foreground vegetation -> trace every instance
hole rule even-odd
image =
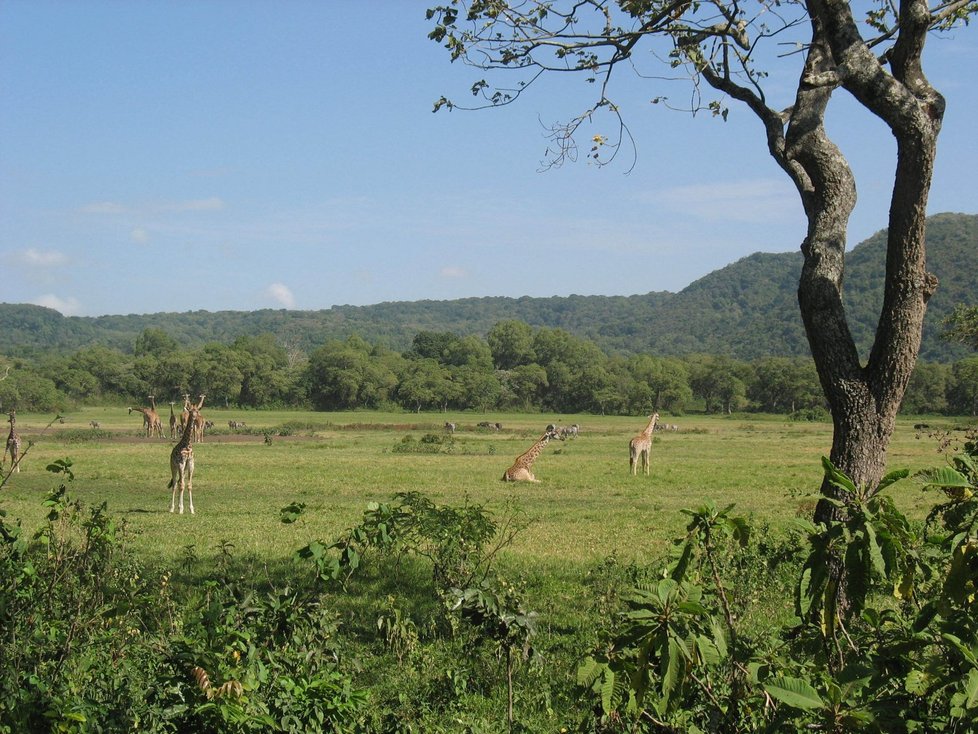
[[[934,545],[896,537],[894,515],[874,509],[890,530],[878,533],[885,568],[868,567],[866,604],[890,622],[852,620],[841,637],[836,626],[799,626],[792,594],[806,560],[830,530],[791,530],[810,516],[830,427],[761,416],[689,419],[654,439],[652,477],[628,476],[626,445],[642,420],[562,415],[560,422],[581,424],[580,437],[550,445],[534,466],[541,484],[503,484],[501,472],[541,432],[546,416],[497,416],[504,430],[491,433],[461,415],[454,437],[443,431],[441,414],[356,413],[342,414],[250,413],[246,429],[216,431],[197,447],[196,516],[169,514],[166,462],[171,442],[139,437],[138,422],[119,409],[92,409],[46,427],[49,417],[19,415],[18,427],[29,448],[22,469],[3,486],[2,596],[4,673],[0,731],[534,731],[727,731],[794,730],[808,722],[829,730],[914,730],[911,721],[930,717],[921,731],[958,730],[974,707],[967,662],[970,626],[948,628],[954,608],[971,608],[969,570],[952,558],[968,558],[973,529],[960,531],[941,562]],[[887,675],[897,675],[907,727],[894,729],[879,709],[893,694],[852,676],[850,644],[860,655],[887,646]],[[890,463],[916,471],[943,463],[927,433],[951,423],[917,431],[908,422],[897,434]],[[917,533],[937,498],[908,479],[886,489]],[[918,597],[893,598],[890,577],[902,578],[916,560]],[[893,637],[922,610],[929,610],[914,647]],[[218,426],[240,415],[210,411]],[[974,516],[968,500],[957,506],[958,518]],[[945,583],[946,567],[959,574],[954,586]],[[672,608],[662,629],[648,626]],[[963,433],[940,434],[960,446]]]

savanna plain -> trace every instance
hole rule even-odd
[[[831,441],[831,424],[757,415],[661,417],[672,429],[654,434],[650,477],[629,473],[628,441],[646,426],[647,416],[257,411],[203,410],[215,425],[195,447],[194,515],[170,513],[169,460],[173,439],[145,437],[139,416],[121,407],[83,408],[56,421],[49,415],[18,413],[17,426],[26,450],[20,473],[12,475],[0,494],[5,523],[20,522],[26,534],[44,526],[50,509],[43,501],[65,479],[44,468],[68,459],[73,478],[66,482],[70,496],[89,507],[101,506],[128,529],[126,548],[146,574],[190,595],[213,587],[216,568],[244,589],[308,588],[317,583],[314,565],[296,552],[317,540],[326,547],[361,522],[370,503],[391,503],[399,493],[416,493],[438,506],[476,507],[520,530],[490,560],[538,619],[535,647],[544,664],[508,683],[495,656],[438,631],[439,607],[423,557],[382,560],[368,556],[347,585],[324,592],[339,629],[331,643],[349,660],[353,684],[368,693],[372,712],[357,731],[503,731],[518,719],[525,731],[564,731],[586,717],[589,706],[575,686],[577,664],[603,642],[627,582],[656,577],[690,517],[682,511],[711,502],[746,517],[759,535],[787,538],[796,518],[811,518]],[[904,418],[899,422],[888,456],[888,468],[916,471],[944,464],[934,433],[959,429],[955,418]],[[580,426],[577,437],[552,441],[533,463],[538,483],[503,483],[503,472],[542,435],[548,423]],[[782,624],[792,616],[791,594],[761,582],[741,607],[761,624]],[[910,478],[889,489],[898,507],[912,520],[921,520],[935,500]],[[236,632],[226,654],[202,667],[224,666],[229,682],[249,657],[248,646]],[[483,422],[502,424],[499,431],[478,426]],[[246,427],[231,429],[228,421],[245,421]],[[445,421],[456,423],[454,435],[446,432]],[[178,715],[168,708],[159,719]]]
[[[122,408],[89,408],[50,425],[52,415],[18,414],[18,429],[29,450],[22,467],[5,488],[0,501],[7,512],[32,528],[46,515],[40,500],[59,480],[43,468],[59,458],[72,460],[71,494],[87,504],[106,502],[109,511],[124,518],[135,533],[133,548],[149,562],[172,563],[192,544],[200,554],[222,542],[233,543],[237,554],[275,562],[290,558],[296,548],[315,538],[329,541],[358,521],[368,502],[387,502],[397,492],[419,491],[438,504],[480,504],[491,511],[517,507],[529,524],[503,556],[507,562],[538,569],[584,567],[610,555],[641,563],[659,555],[686,524],[681,510],[710,501],[775,526],[787,526],[795,516],[810,516],[822,475],[821,458],[831,447],[831,425],[760,415],[666,417],[659,421],[677,426],[677,430],[656,431],[651,451],[651,476],[629,474],[628,440],[645,427],[645,417],[515,414],[246,412],[204,410],[215,426],[195,448],[194,515],[170,515],[169,456],[173,440],[145,437],[137,419]],[[956,427],[954,419],[926,419],[927,430],[915,430],[920,418],[900,421],[889,452],[888,468],[918,470],[944,463],[929,432]],[[515,457],[530,447],[549,423],[580,426],[579,436],[548,445],[533,464],[538,483],[506,483],[500,479]],[[900,508],[911,517],[919,517],[931,505],[911,480],[892,490]],[[295,501],[306,506],[299,521],[283,526],[279,510]],[[413,453],[404,447],[437,436],[436,453]],[[500,432],[477,427],[483,421],[502,424]],[[247,422],[241,430],[227,429],[229,419]],[[447,419],[458,425],[453,437],[443,429]]]

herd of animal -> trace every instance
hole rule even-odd
[[[172,407],[177,403],[170,401],[169,438],[173,439],[180,435],[170,454],[171,479],[167,489],[172,490],[170,512],[184,513],[184,496],[186,492],[190,515],[195,513],[192,495],[192,482],[195,465],[192,445],[203,440],[205,430],[215,425],[201,416],[205,395],[200,395],[196,404],[190,401],[190,396],[185,394],[183,409],[178,418]],[[538,482],[532,471],[533,463],[551,440],[565,440],[578,437],[581,427],[576,423],[566,427],[549,424],[541,437],[528,449],[517,457],[513,464],[502,476],[503,481],[517,481]],[[640,466],[645,475],[650,475],[650,456],[653,433],[657,430],[679,430],[677,425],[658,426],[658,412],[651,415],[645,429],[629,441],[629,463],[631,475],[637,475]],[[8,453],[12,457],[11,473],[20,471],[21,440],[16,428],[16,412],[10,411],[8,419],[10,429],[0,466],[5,464]],[[150,395],[150,408],[128,407],[129,414],[135,411],[143,415],[143,427],[147,437],[164,437],[163,424],[156,410],[155,397]],[[484,421],[477,424],[478,429],[501,432],[502,424]],[[242,421],[228,420],[230,430],[245,428],[246,424]],[[451,435],[459,428],[456,423],[446,422],[444,428]],[[93,420],[89,425],[94,429],[100,428],[100,424]]]

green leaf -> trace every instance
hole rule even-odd
[[[972,669],[969,673],[968,678],[964,686],[964,697],[961,703],[968,709],[978,707],[978,669]]]
[[[791,707],[809,710],[820,708],[825,704],[815,688],[805,681],[801,679],[783,676],[777,676],[764,683],[764,689],[775,699]]]
[[[926,695],[930,682],[929,677],[924,671],[915,669],[910,671],[906,677],[904,684],[905,689],[910,693],[918,696],[922,696]]]
[[[683,657],[683,649],[676,639],[670,639],[668,646],[668,656],[663,660],[662,681],[663,703],[667,709],[673,693],[679,687],[684,668]]]
[[[858,494],[858,489],[853,481],[846,475],[837,468],[834,465],[828,458],[823,456],[822,461],[825,477],[830,483],[843,490],[851,494]]]
[[[869,555],[873,568],[881,578],[886,578],[886,567],[882,553],[879,545],[874,527],[867,523],[865,527]]]
[[[941,467],[928,471],[920,472],[917,476],[923,480],[925,488],[971,488],[971,484],[968,477],[950,467]]]
[[[885,475],[881,481],[877,489],[877,492],[881,492],[892,484],[909,476],[909,469],[899,469],[891,472]]]
[[[615,674],[613,670],[606,667],[604,671],[604,680],[600,690],[602,706],[604,713],[610,713],[613,709],[613,695],[615,680]]]

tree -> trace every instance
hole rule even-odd
[[[427,405],[436,405],[443,407],[449,398],[450,374],[447,369],[431,358],[409,360],[406,364],[397,389],[398,398],[405,407],[411,408],[418,413]]]
[[[952,367],[946,364],[918,362],[912,376],[905,395],[902,407],[903,412],[912,414],[931,413],[940,413],[947,410],[947,387]]]
[[[490,329],[487,335],[487,341],[496,367],[501,370],[509,370],[516,367],[530,364],[535,361],[535,354],[533,348],[533,335],[532,328],[526,323],[516,320],[505,320],[497,323]]]
[[[685,0],[582,0],[562,2],[452,1],[427,11],[435,25],[428,37],[449,49],[452,60],[461,60],[483,70],[515,70],[520,80],[495,89],[483,78],[471,88],[487,107],[509,104],[550,73],[580,73],[593,83],[594,98],[577,118],[552,128],[551,164],[558,165],[577,156],[576,132],[599,113],[609,113],[619,126],[616,137],[595,136],[588,157],[602,163],[606,150],[613,157],[629,134],[619,106],[608,96],[613,73],[634,70],[640,79],[658,79],[684,68],[694,83],[693,110],[705,107],[726,118],[725,98],[742,104],[761,121],[769,153],[798,190],[808,223],[797,299],[820,381],[834,419],[831,461],[858,485],[877,486],[882,477],[895,419],[916,361],[927,302],[938,282],[925,268],[925,215],[945,100],[925,77],[922,63],[925,40],[931,30],[952,28],[975,12],[975,4],[966,0],[937,0],[933,8],[924,0],[872,4],[862,26],[853,15],[850,3],[839,0],[810,0],[806,3],[726,2],[691,3]],[[826,113],[836,91],[847,93],[891,130],[897,150],[887,234],[886,283],[875,339],[863,365],[846,318],[843,296],[847,223],[856,201],[855,175],[825,128]],[[775,64],[800,63],[797,84],[785,104],[775,104],[776,85],[764,86],[768,75],[762,64],[773,57]],[[816,519],[833,518],[836,506],[822,500],[816,511]],[[662,42],[668,45],[665,72],[646,67],[659,61]],[[821,489],[827,496],[842,497],[827,479]],[[715,100],[699,96],[709,86],[719,95]],[[457,106],[443,96],[435,109]],[[780,52],[795,47],[795,55]]]
[[[702,399],[707,413],[724,412],[728,414],[743,407],[746,400],[746,385],[748,381],[747,375],[752,369],[745,363],[737,362],[727,357],[702,356],[697,358],[691,358],[689,383],[694,395]]]
[[[978,306],[972,306],[958,305],[944,320],[945,331],[941,336],[946,340],[962,343],[978,351]]]
[[[177,342],[165,331],[157,328],[146,328],[136,339],[134,345],[134,355],[137,357],[152,355],[156,357],[163,357],[178,350]]]
[[[971,357],[958,361],[953,365],[947,391],[947,395],[950,408],[956,413],[974,416],[978,415],[978,357]]]
[[[665,409],[674,413],[681,413],[693,396],[689,383],[690,377],[688,367],[678,358],[660,358],[642,354],[629,358],[626,368],[637,383],[630,401],[633,411],[648,414],[655,410]]]
[[[189,377],[190,393],[194,395],[204,394],[208,396],[210,405],[227,405],[238,402],[243,379],[241,368],[242,358],[240,354],[228,346],[217,343],[210,343],[195,352],[192,362],[193,370]]]
[[[533,364],[520,365],[510,370],[500,371],[500,378],[503,388],[503,399],[507,400],[523,410],[528,411],[534,406],[539,405],[549,384],[546,370],[541,365]]]
[[[747,396],[755,403],[760,410],[768,412],[791,412],[823,406],[824,402],[814,366],[810,361],[799,358],[771,357],[756,361],[754,365],[755,377],[748,386]]]

